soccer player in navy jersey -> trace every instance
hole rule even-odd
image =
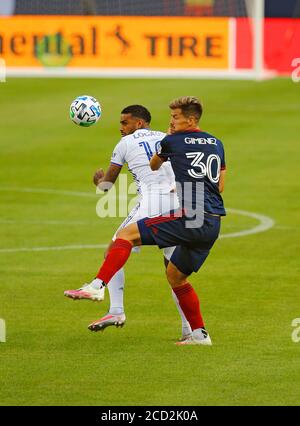
[[[226,214],[221,194],[224,188],[225,168],[225,156],[222,142],[214,136],[199,129],[199,122],[202,115],[202,105],[196,97],[183,97],[173,101],[170,105],[171,113],[170,127],[172,134],[167,136],[162,140],[157,152],[152,158],[150,164],[153,171],[157,170],[169,159],[175,174],[180,203],[180,209],[165,215],[153,218],[145,218],[125,228],[120,231],[105,260],[97,275],[104,285],[108,283],[114,274],[125,264],[129,257],[133,246],[148,245],[157,245],[161,248],[172,246],[176,246],[167,267],[167,278],[179,301],[180,306],[192,329],[192,336],[176,344],[183,345],[211,345],[211,339],[205,327],[201,313],[199,299],[191,284],[187,281],[189,276],[200,269],[219,235],[221,217]],[[99,320],[90,324],[89,329],[93,331],[99,331]]]

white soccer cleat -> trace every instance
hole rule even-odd
[[[64,295],[75,300],[85,299],[95,301],[102,301],[104,300],[105,292],[105,287],[99,288],[101,289],[96,289],[90,284],[86,284],[80,288],[76,290],[68,290],[64,292]]]
[[[126,321],[126,317],[124,313],[122,314],[115,315],[108,313],[103,317],[98,320],[95,321],[88,326],[89,330],[97,332],[98,331],[104,331],[104,329],[110,326],[123,327]]]
[[[175,343],[179,346],[184,345],[202,345],[211,346],[212,342],[210,337],[208,333],[205,329],[201,329],[200,332],[198,329],[197,333],[193,332],[192,335],[191,335],[184,340],[182,340]]]

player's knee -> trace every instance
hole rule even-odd
[[[178,274],[173,270],[167,269],[167,271],[166,272],[168,281],[172,287],[176,287],[181,285],[184,284],[184,280],[182,280],[181,276]]]
[[[182,273],[170,262],[169,263],[167,270],[166,269],[167,277],[168,281],[173,288],[185,284],[186,280],[186,276]]]
[[[174,284],[174,280],[172,276],[166,271],[166,272],[167,279],[169,283],[173,288]]]
[[[135,246],[139,245],[141,244],[140,239],[140,234],[138,228],[136,224],[132,224],[120,230],[117,234],[117,238],[119,238],[127,241],[131,243]]]
[[[128,241],[132,241],[132,239],[130,234],[126,228],[125,228],[121,230],[117,233],[116,237],[119,239],[123,239]]]

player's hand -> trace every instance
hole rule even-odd
[[[105,173],[103,169],[99,169],[101,170],[97,170],[94,175],[93,180],[94,183],[97,187],[100,182],[101,182],[105,175]]]

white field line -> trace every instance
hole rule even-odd
[[[232,238],[243,237],[245,236],[259,233],[264,232],[270,229],[275,226],[275,221],[271,218],[267,216],[242,210],[233,209],[227,208],[227,212],[234,214],[250,217],[259,221],[258,225],[252,228],[233,233],[224,234],[220,235],[220,238]]]
[[[63,221],[57,220],[22,220],[4,219],[0,219],[0,224],[4,224],[23,225],[42,225],[40,226],[49,225],[67,225],[72,226],[72,225],[76,226],[81,225],[95,225],[98,223],[95,221],[75,221],[71,220],[67,221],[67,220]]]
[[[54,251],[73,250],[92,249],[107,248],[108,244],[101,244],[97,245],[69,245],[63,246],[41,247],[28,247],[18,248],[0,249],[0,253],[4,253],[25,252],[39,252]]]
[[[274,220],[267,216],[256,213],[235,209],[229,209],[228,207],[227,211],[234,214],[250,217],[257,220],[259,224],[252,228],[237,232],[220,235],[220,239],[229,238],[237,238],[264,232],[272,228],[275,224]],[[0,253],[29,252],[57,251],[68,250],[74,250],[93,249],[106,248],[108,244],[97,244],[95,245],[71,245],[47,247],[34,247],[12,248],[4,248],[0,249]],[[8,191],[29,192],[64,195],[72,196],[95,197],[95,194],[92,194],[81,192],[68,191],[60,190],[28,188],[8,188],[0,187],[0,191]],[[51,224],[59,223],[59,221],[45,221]],[[83,223],[82,221],[77,223]]]
[[[14,77],[33,78],[68,78],[72,77],[79,78],[130,78],[169,78],[199,79],[203,78],[208,79],[215,79],[252,80],[256,78],[255,71],[251,69],[239,70],[234,69],[232,70],[226,69],[222,70],[210,69],[191,69],[181,68],[177,69],[145,68],[65,68],[67,67],[60,68],[8,67],[6,70],[7,78]],[[266,79],[277,77],[277,72],[264,70],[263,77]]]
[[[95,198],[96,194],[97,193],[92,193],[73,191],[64,190],[60,190],[45,188],[30,188],[8,187],[0,187],[0,191],[16,192],[27,193],[34,193],[51,194],[82,197],[90,197]]]
[[[76,191],[62,190],[58,190],[46,188],[28,188],[8,187],[0,187],[0,191],[28,193],[35,193],[55,195],[60,195],[80,197],[91,198],[95,199],[100,196],[105,195],[102,192],[98,193],[94,192],[94,193]],[[130,200],[138,195],[132,194],[126,195],[119,194],[114,198]],[[112,198],[114,197],[112,194]]]

